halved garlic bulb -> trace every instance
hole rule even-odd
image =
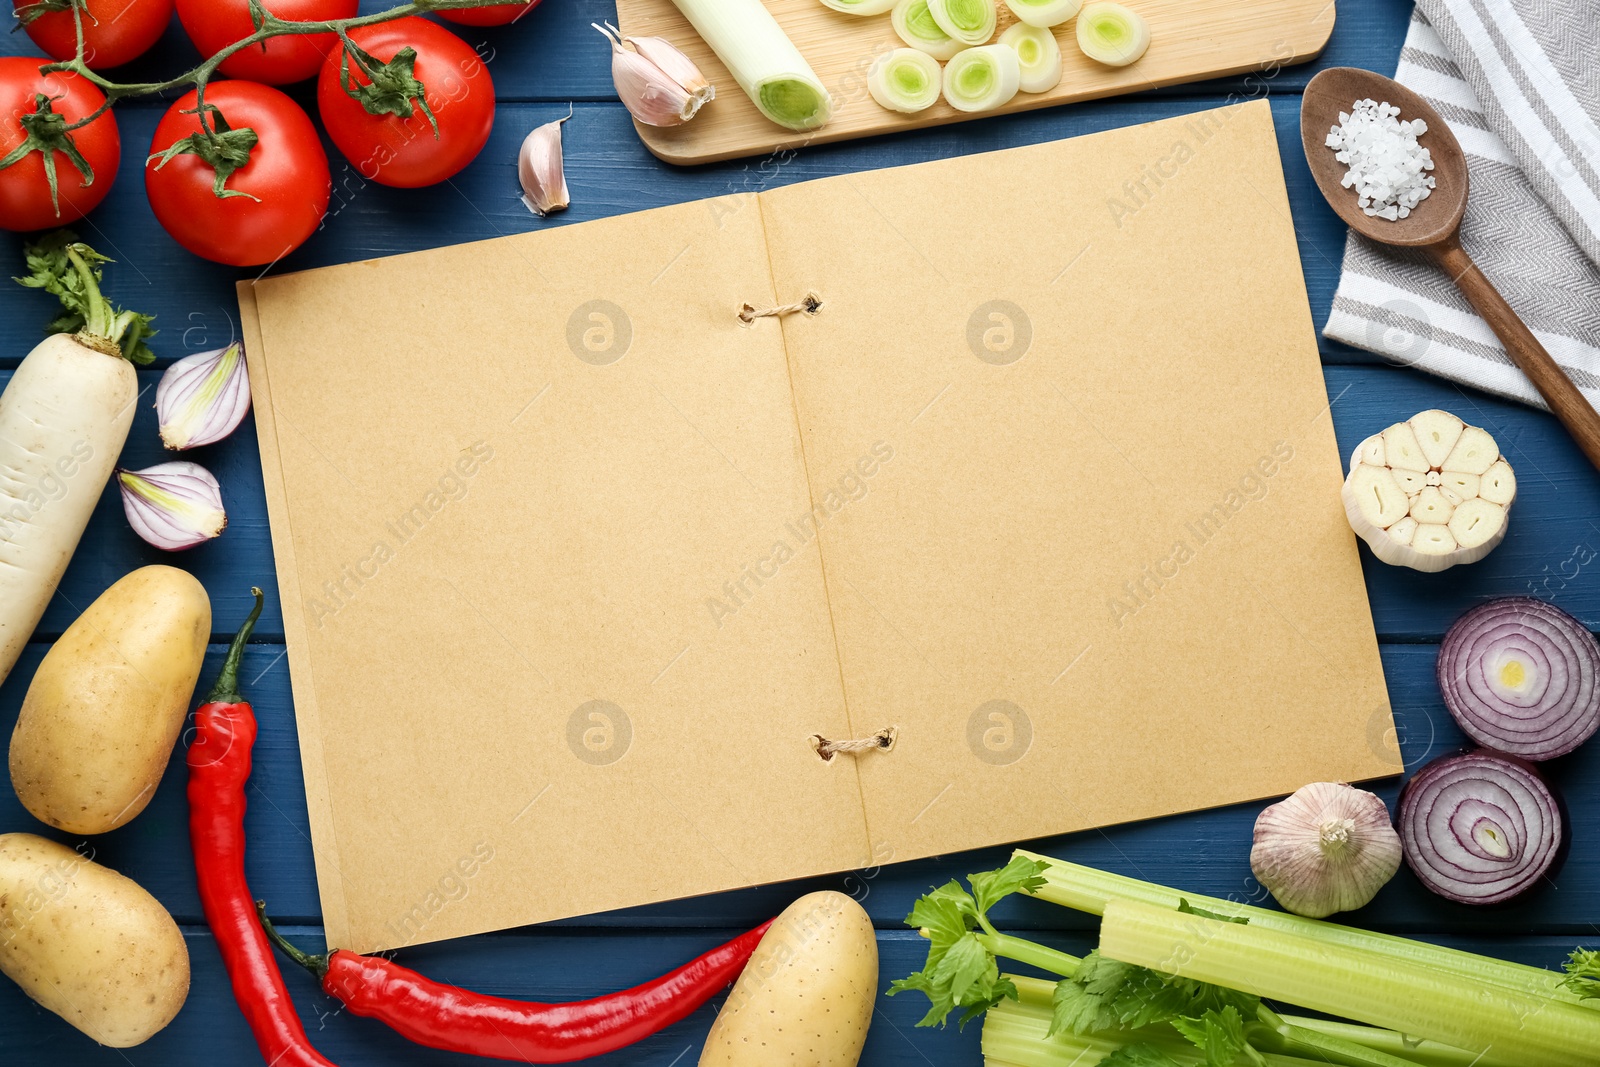
[[[1342,495],[1350,525],[1383,563],[1434,573],[1483,558],[1503,540],[1508,527],[1508,512],[1516,492],[1515,476],[1490,433],[1447,412],[1435,409],[1424,411],[1363,441],[1354,451]]]

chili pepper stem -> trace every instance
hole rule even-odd
[[[256,901],[256,907],[264,933],[275,946],[292,960],[307,970],[320,980],[327,974],[329,963],[328,954],[315,955],[304,952],[289,942],[277,930],[267,915],[265,901]]]
[[[263,609],[264,595],[260,588],[252,587],[255,604],[247,619],[233,640],[219,676],[207,698],[208,703],[236,704],[243,701],[238,686],[238,674],[245,646]]]

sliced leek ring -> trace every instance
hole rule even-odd
[[[1350,525],[1382,562],[1431,573],[1483,558],[1504,539],[1508,526],[1508,512],[1516,494],[1515,476],[1491,435],[1447,412],[1429,409],[1366,439],[1355,449],[1342,495]]]
[[[952,107],[965,112],[983,112],[1003,106],[1016,95],[1020,84],[1021,68],[1016,51],[1007,45],[995,44],[964,49],[951,59],[944,69],[943,89],[945,97]]]
[[[927,53],[910,48],[899,48],[882,55],[874,62],[868,77],[868,89],[875,101],[888,110],[909,114],[925,110],[939,99],[942,90],[941,73],[939,62]]]
[[[1106,65],[1115,67],[1128,66],[1143,56],[1151,41],[1148,26],[1140,15],[1121,4],[1104,0],[1096,0],[1082,7],[1077,16],[1076,35],[1080,48],[1089,58]]]
[[[942,62],[948,60],[966,46],[946,33],[934,19],[929,9],[929,0],[900,0],[894,6],[891,16],[891,23],[897,35],[908,46],[923,52]]]
[[[871,16],[878,15],[888,12],[894,6],[895,0],[820,0],[824,7],[846,14],[860,16]]]
[[[1027,93],[1042,93],[1054,88],[1060,83],[1063,71],[1061,50],[1051,29],[1018,22],[1001,34],[998,44],[1012,48],[1018,54],[1020,66],[1019,89]]]
[[[929,0],[928,7],[930,14],[942,30],[952,38],[968,46],[984,45],[993,38],[999,18],[994,0]]]
[[[1025,24],[1037,27],[1052,27],[1068,21],[1078,14],[1081,5],[1080,0],[1006,0],[1006,4],[1016,17]]]

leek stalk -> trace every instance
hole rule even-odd
[[[1112,900],[1105,904],[1099,950],[1108,958],[1242,991],[1445,1043],[1472,1052],[1545,1067],[1591,1067],[1600,1062],[1600,1013],[1579,1006],[1469,980],[1376,952],[1283,932],[1252,923],[1243,925],[1127,900]]]
[[[828,91],[761,0],[673,0],[677,7],[720,59],[763,115],[775,123],[798,132],[823,126],[832,116],[833,102]]]

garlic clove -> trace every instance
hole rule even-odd
[[[175,362],[164,374],[157,388],[155,401],[161,438],[169,450],[182,450],[214,443],[227,437],[236,430],[251,408],[251,391],[241,345],[237,342],[225,348],[189,356]]]
[[[1317,919],[1365,906],[1396,873],[1401,861],[1401,844],[1384,802],[1372,793],[1339,783],[1312,783],[1284,800],[1265,809],[1256,820],[1251,858],[1252,873],[1287,911]]]
[[[543,217],[568,207],[570,198],[564,172],[561,127],[571,116],[570,110],[568,116],[536,128],[525,139],[519,152],[518,169],[524,204],[536,215]]]
[[[118,470],[117,475],[126,515],[131,527],[148,543],[166,551],[183,550],[219,536],[227,525],[219,484],[210,472],[192,462],[175,461],[136,471]]]
[[[662,38],[623,39],[613,27],[592,24],[611,43],[613,81],[622,102],[636,120],[647,125],[665,127],[680,125],[692,119],[703,104],[713,98],[714,91],[697,67],[686,57]]]
[[[703,94],[702,103],[714,99],[714,88],[707,80],[696,64],[686,55],[663,37],[624,37],[625,42],[633,46],[637,52],[658,67],[692,95]]]

